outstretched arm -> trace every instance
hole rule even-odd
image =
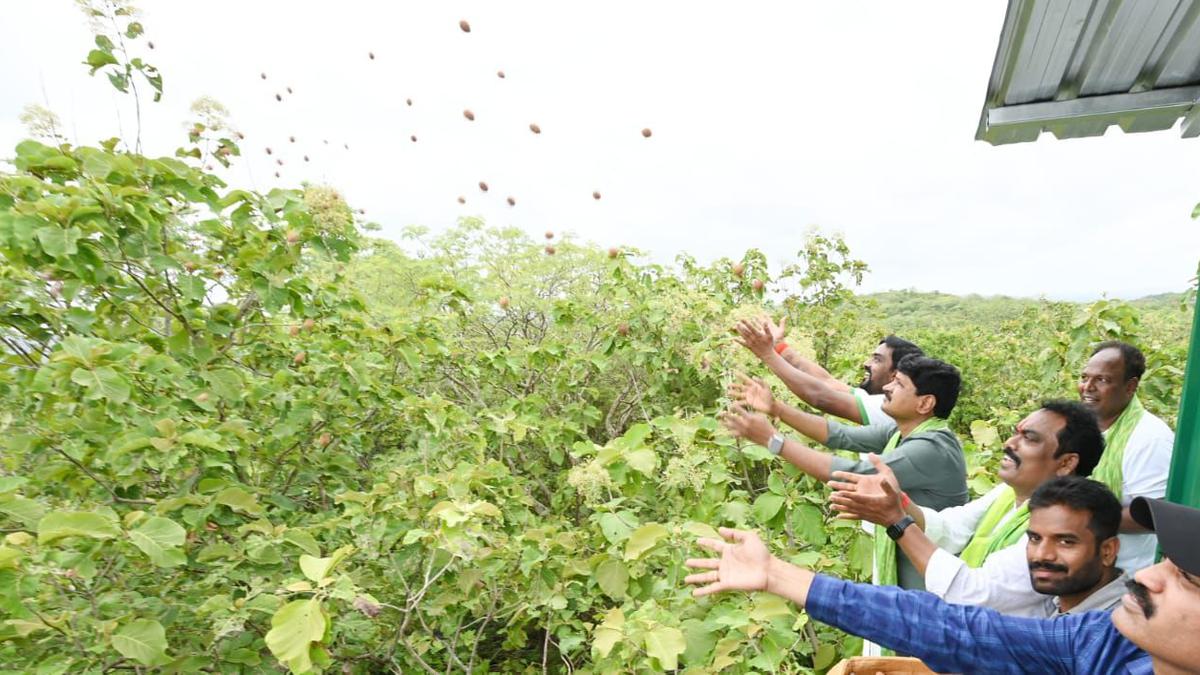
[[[834,472],[835,479],[828,484],[835,490],[830,496],[833,510],[839,511],[838,518],[864,520],[886,527],[898,522],[906,515],[913,516],[915,524],[906,528],[903,535],[897,540],[897,544],[919,572],[924,576],[931,558],[938,549],[937,545],[926,536],[922,529],[924,521],[921,509],[909,501],[906,509],[898,481],[890,467],[876,453],[868,456],[878,473],[867,475],[856,474],[840,471]]]
[[[785,354],[793,354],[791,362],[776,352],[769,322],[758,323],[743,321],[738,324],[737,329],[741,338],[740,342],[756,355],[795,395],[818,410],[858,423],[863,423],[858,403],[849,386],[835,379],[824,369],[789,349]]]
[[[721,418],[723,425],[736,436],[766,447],[770,439],[777,432],[766,416],[748,410],[739,404],[735,404]],[[828,481],[831,475],[834,457],[830,454],[813,449],[791,439],[785,439],[780,456],[791,463],[799,469],[823,482]]]
[[[828,438],[828,422],[822,417],[799,410],[774,398],[769,387],[760,379],[753,379],[741,373],[737,373],[738,381],[731,383],[727,392],[731,399],[740,402],[744,406],[778,418],[802,434],[824,445]]]

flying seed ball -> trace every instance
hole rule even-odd
[[[506,200],[510,207],[511,206],[515,206],[516,201],[513,197],[509,196]]]
[[[261,73],[261,78],[262,80],[266,80],[267,78],[267,76],[265,72],[263,73]]]
[[[471,29],[470,25],[465,19],[459,21],[459,26],[462,31],[466,33],[470,33]]]
[[[239,131],[240,132],[235,132],[235,136],[236,136],[238,140],[244,140],[245,137],[243,133]]]
[[[474,121],[475,117],[474,113],[468,109],[463,111],[463,115],[466,119],[470,121]]]
[[[270,155],[274,153],[270,147],[266,147],[266,154]]]
[[[277,164],[280,166],[284,165],[283,164],[283,160],[281,159],[276,159]]]
[[[344,143],[344,149],[348,150],[349,148],[349,147],[347,143]]]
[[[457,199],[457,200],[459,204],[465,204],[466,202],[465,197],[461,196],[460,195]]]
[[[410,106],[410,108],[413,104],[413,102],[411,98],[407,98],[406,101],[407,106]]]
[[[291,143],[295,143],[296,141],[296,140],[295,136],[289,136],[289,140]]]
[[[555,235],[553,231],[546,231],[544,235],[547,240],[553,239]]]
[[[642,137],[648,138],[652,136],[652,131],[648,128],[644,128],[640,133],[644,136]]]
[[[554,255],[556,252],[556,248],[552,245],[547,245],[544,250],[547,255]]]
[[[310,160],[309,156],[304,154],[303,159],[305,162],[309,162]]]
[[[505,79],[506,76],[504,71],[503,70],[499,70],[498,72],[497,70],[497,76],[501,79]]]
[[[289,85],[286,89],[286,90],[289,95],[292,94],[293,94],[293,90]]]
[[[413,135],[411,136],[410,137],[411,141],[415,143],[418,139],[417,136]]]
[[[280,178],[280,172],[276,171],[274,174],[276,178]]]
[[[373,52],[368,52],[368,55],[371,61],[375,59],[375,56]]]
[[[481,191],[486,192],[487,192],[489,188],[487,183],[481,180],[478,184]]]
[[[281,102],[282,100],[282,98],[281,94],[276,93],[275,96],[276,100]]]
[[[541,130],[539,125],[535,123],[530,123],[529,128],[533,134],[540,134]]]
[[[153,50],[155,47],[153,41],[148,41],[148,45],[149,49]]]
[[[592,194],[594,200],[600,200],[601,198],[601,193],[595,190]]]

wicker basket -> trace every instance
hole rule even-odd
[[[876,675],[880,673],[888,675],[924,675],[934,673],[918,659],[907,657],[855,657],[842,661],[834,666],[826,675]]]

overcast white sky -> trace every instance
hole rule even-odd
[[[145,55],[164,72],[166,95],[160,104],[144,104],[143,140],[151,154],[169,154],[182,143],[188,104],[203,94],[223,102],[246,137],[243,160],[226,179],[260,189],[312,180],[331,182],[392,237],[410,223],[443,229],[461,215],[481,215],[491,224],[567,232],[602,245],[634,245],[666,263],[683,250],[705,261],[759,247],[777,264],[794,256],[809,225],[845,234],[854,253],[872,266],[864,290],[914,289],[1063,298],[1130,297],[1185,288],[1200,257],[1200,224],[1188,218],[1200,195],[1195,163],[1200,141],[1179,139],[1178,130],[1065,141],[1046,135],[1036,143],[992,147],[974,139],[1006,2],[789,2],[765,3],[645,2],[284,2],[208,0],[201,4],[143,0],[143,22],[157,49]],[[81,63],[92,41],[83,16],[69,0],[5,0],[0,35],[0,155],[23,136],[17,117],[26,102],[47,104],[63,118],[69,137],[85,144],[119,133],[133,134],[133,113],[103,78],[90,79]],[[279,156],[285,160],[281,181],[272,176]]]

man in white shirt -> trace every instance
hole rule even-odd
[[[876,461],[878,472],[875,476],[839,473],[831,484],[836,491],[830,497],[833,507],[845,517],[858,518],[884,526],[914,566],[924,575],[926,589],[951,603],[984,605],[1003,612],[1032,616],[1044,616],[1045,602],[1031,587],[1026,551],[1025,531],[1030,519],[1029,499],[1040,484],[1058,476],[1088,476],[1099,461],[1104,446],[1095,416],[1082,404],[1065,401],[1049,401],[1018,424],[1016,432],[1005,444],[999,473],[1002,483],[983,496],[963,506],[936,511],[913,504],[902,505],[902,494],[888,467]]]
[[[736,327],[742,343],[753,353],[797,396],[807,404],[825,413],[862,425],[887,424],[895,421],[881,409],[884,400],[883,387],[894,378],[897,364],[907,355],[922,356],[923,352],[917,345],[892,335],[883,338],[872,353],[862,365],[865,372],[864,380],[854,388],[835,378],[823,367],[801,355],[784,342],[785,320],[776,325],[767,319],[756,321],[741,321]]]
[[[1121,530],[1121,552],[1118,564],[1130,573],[1153,564],[1157,545],[1156,537],[1135,522],[1129,514],[1129,505],[1135,497],[1164,498],[1175,436],[1165,422],[1144,409],[1137,395],[1137,390],[1146,367],[1144,355],[1133,345],[1116,341],[1109,341],[1097,345],[1081,374],[1078,386],[1081,402],[1095,411],[1106,440],[1105,452],[1093,477],[1112,489],[1124,506]]]

